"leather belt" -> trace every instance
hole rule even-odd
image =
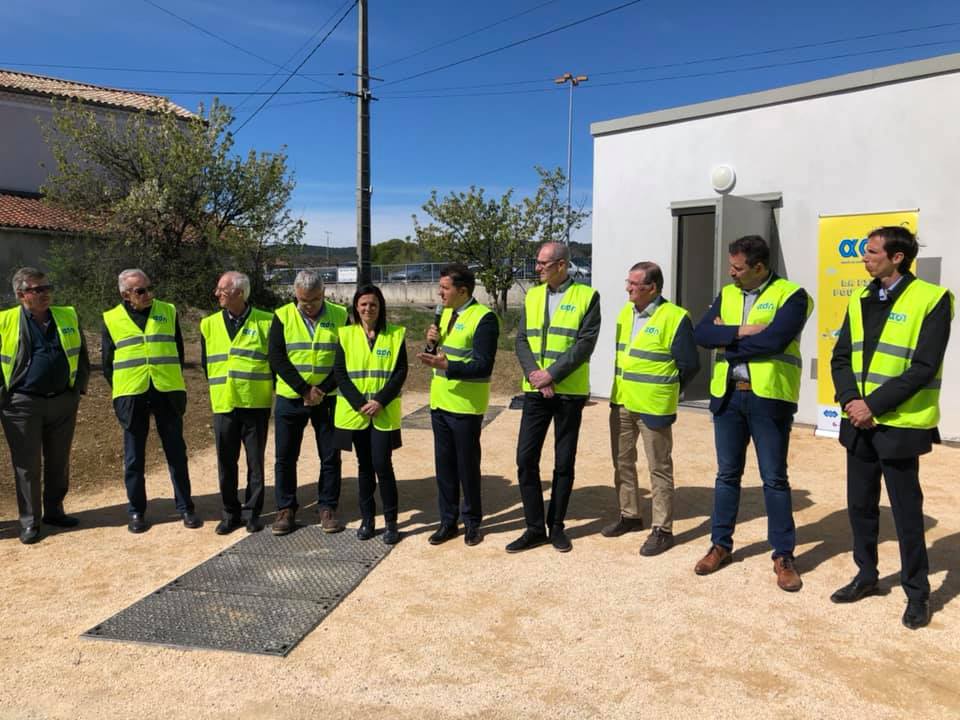
[[[752,391],[751,383],[748,381],[734,381],[734,389],[740,391]]]

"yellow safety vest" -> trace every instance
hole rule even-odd
[[[483,415],[489,406],[490,385],[491,378],[452,379],[447,377],[444,370],[434,369],[430,389],[430,409],[440,409],[459,414]],[[446,330],[453,310],[446,308],[441,316],[439,349],[452,361],[464,362],[472,357],[473,338],[478,324],[492,310],[474,301],[470,306],[460,313],[449,334]]]
[[[122,302],[103,314],[104,323],[115,347],[112,381],[112,395],[114,399],[125,396],[139,395],[147,391],[151,383],[160,392],[186,390],[176,343],[176,310],[173,304],[154,300],[150,308],[150,313],[145,327],[142,331],[131,318]]]
[[[747,362],[752,392],[760,397],[796,403],[799,397],[802,369],[802,362],[798,336],[793,339],[782,353],[755,359]],[[782,278],[775,278],[755,301],[744,324],[743,317],[744,298],[742,291],[733,284],[725,286],[721,292],[720,318],[725,325],[758,324],[770,324],[779,310],[801,287],[797,284]],[[726,394],[728,378],[728,364],[722,353],[717,353],[710,389],[712,397],[721,398]],[[813,307],[812,297],[807,293],[807,318],[811,314]]]
[[[222,311],[201,319],[200,330],[205,342],[208,384],[213,413],[227,413],[236,408],[271,408],[273,391],[273,376],[268,363],[268,339],[273,317],[272,313],[252,307],[249,316],[231,341]]]
[[[916,347],[923,321],[947,293],[950,297],[951,317],[954,309],[954,297],[946,288],[915,278],[901,292],[890,310],[868,368],[864,373],[863,358],[863,342],[864,334],[861,299],[869,295],[869,287],[852,296],[848,308],[848,316],[851,339],[851,366],[864,398],[885,383],[901,375],[910,367],[912,354]],[[926,429],[936,427],[939,421],[939,400],[943,367],[942,363],[933,380],[893,410],[873,419],[880,425],[905,428]]]
[[[525,323],[528,342],[540,369],[547,369],[575,343],[583,319],[596,292],[592,287],[574,281],[564,293],[557,309],[551,316],[548,327],[543,327],[546,306],[547,284],[542,284],[530,289],[527,293],[525,301]],[[589,362],[584,362],[554,386],[556,393],[566,395],[579,395],[586,396],[590,395],[589,376]],[[534,388],[525,377],[522,382],[523,392],[536,392]],[[542,341],[546,331],[546,343]]]
[[[405,328],[389,324],[377,336],[371,349],[364,328],[358,324],[339,328],[339,342],[343,348],[347,374],[359,392],[368,400],[383,388],[395,369],[398,356],[404,342]],[[363,429],[369,426],[370,418],[353,409],[342,396],[336,403],[334,422],[336,428],[351,430]],[[402,413],[399,395],[373,417],[373,425],[378,431],[400,430]]]
[[[618,317],[616,341],[617,345],[615,373],[610,403],[622,405],[632,412],[662,416],[676,415],[679,396],[679,374],[671,348],[681,321],[689,315],[683,308],[664,300],[657,306],[652,315],[632,340],[631,336],[634,319],[634,304],[629,302],[622,308]]]
[[[323,310],[315,322],[313,337],[310,333],[295,303],[290,303],[276,310],[276,316],[283,325],[286,349],[289,359],[305,381],[312,386],[319,386],[333,370],[333,364],[338,341],[338,330],[347,324],[347,309],[325,299]],[[301,396],[278,375],[276,388],[277,394],[286,398],[295,399]]]
[[[77,373],[78,361],[82,342],[76,310],[70,306],[50,306],[50,311],[56,326],[61,346],[68,360],[69,376],[69,387],[74,387]],[[0,312],[0,369],[3,373],[4,383],[8,386],[13,373],[14,364],[19,348],[23,309],[20,305]]]

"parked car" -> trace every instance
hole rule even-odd
[[[395,282],[411,282],[432,281],[434,277],[432,266],[428,264],[414,264],[405,266],[404,268],[393,272],[388,275],[388,280]]]

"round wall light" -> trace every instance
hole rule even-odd
[[[713,188],[717,193],[724,194],[729,192],[734,188],[736,181],[736,174],[734,169],[731,165],[725,164],[721,164],[714,167],[711,172],[711,183]]]

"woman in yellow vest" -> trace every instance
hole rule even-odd
[[[398,496],[396,480],[392,464],[392,450],[400,447],[401,407],[399,395],[407,373],[407,361],[404,343],[405,328],[386,323],[386,306],[381,290],[374,285],[363,285],[356,290],[352,305],[353,324],[339,328],[339,343],[334,362],[334,372],[341,397],[335,411],[336,445],[343,450],[355,449],[357,454],[361,525],[357,532],[358,539],[367,540],[374,536],[376,507],[374,495],[378,478],[386,528],[383,538],[384,543],[392,545],[400,540],[397,526]]]

